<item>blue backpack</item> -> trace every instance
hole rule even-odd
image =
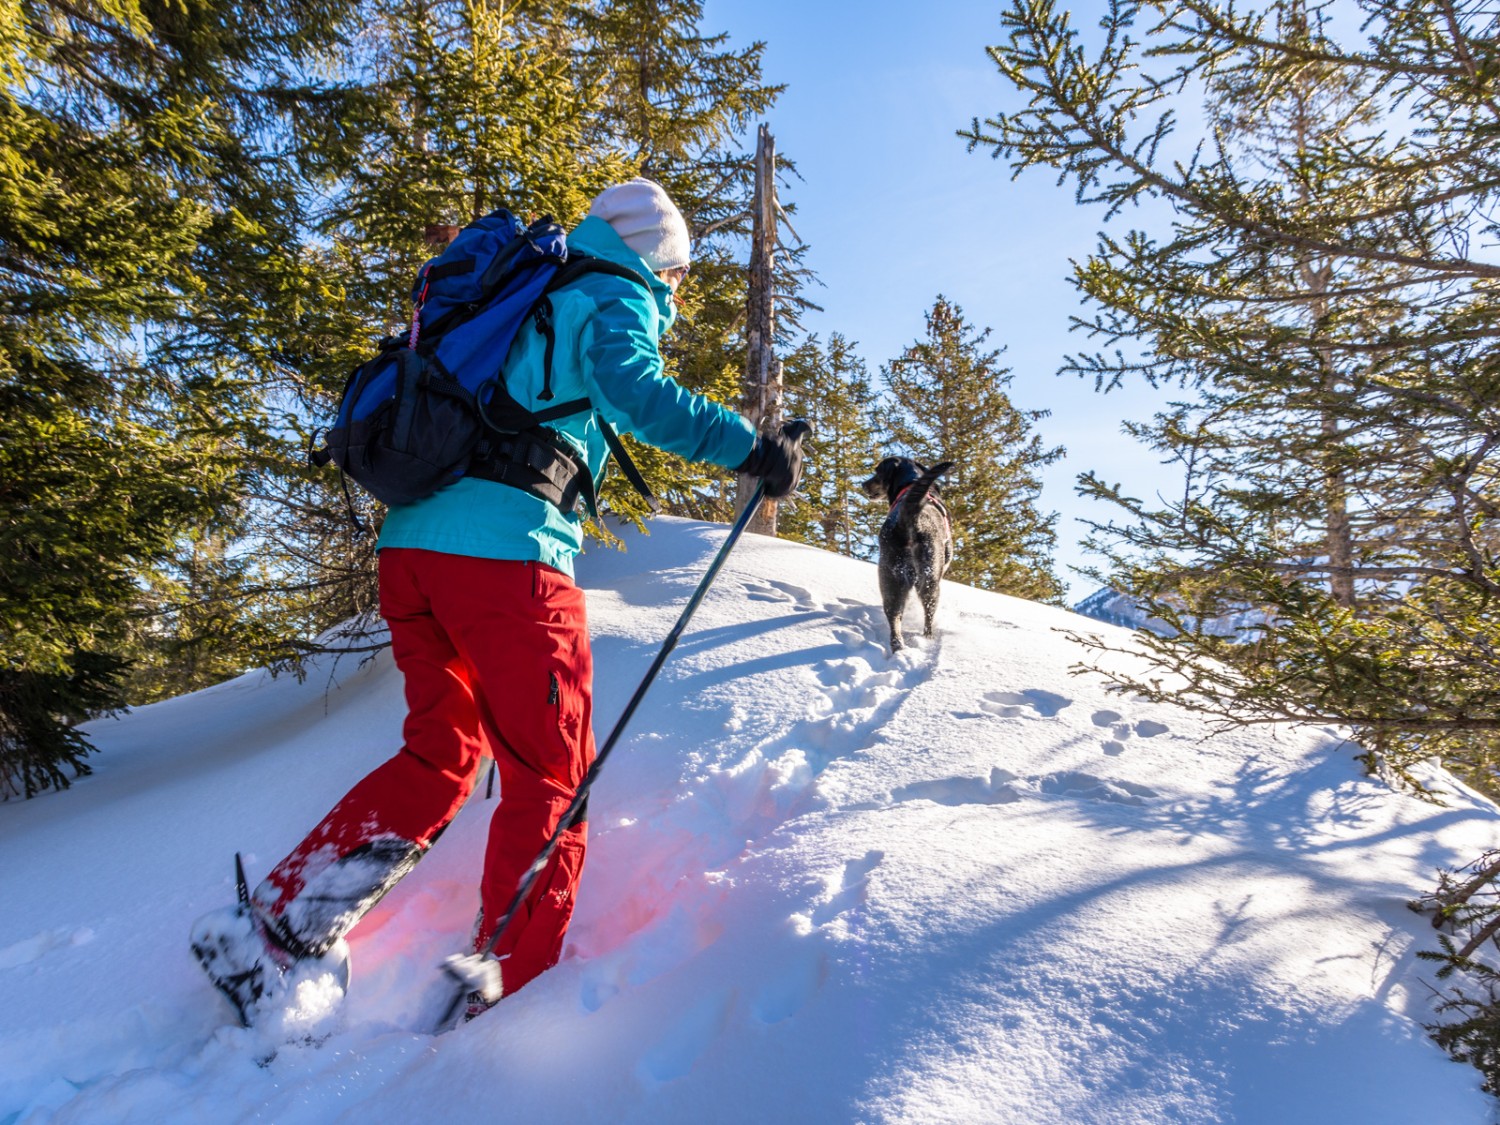
[[[315,466],[334,461],[343,473],[387,505],[413,503],[466,476],[508,483],[570,512],[581,499],[591,515],[597,510],[592,477],[582,459],[546,424],[592,408],[586,397],[555,404],[535,412],[523,407],[507,389],[502,365],[518,332],[530,320],[546,338],[542,401],[552,402],[551,370],[554,341],[549,294],[588,272],[611,273],[646,287],[645,279],[625,266],[568,251],[565,233],[549,216],[527,225],[501,208],[465,227],[445,251],[422,266],[412,289],[413,315],[410,333],[382,340],[378,354],[354,370],[347,383],[324,449],[311,454]],[[656,502],[614,433],[600,418],[601,431],[627,476],[655,508]]]

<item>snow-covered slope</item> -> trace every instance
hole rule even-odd
[[[1447,806],[1424,803],[1362,777],[1349,748],[1327,731],[1263,731],[1214,737],[1189,713],[1115,696],[1068,671],[1080,654],[1058,630],[1082,623],[1067,612],[949,585],[936,637],[888,658],[872,567],[792,544],[748,536],[734,554],[605,772],[591,802],[592,850],[564,962],[476,1022],[434,1039],[424,1025],[438,962],[467,936],[488,805],[482,787],[432,853],[352,934],[355,976],[340,1030],[320,1048],[284,1047],[269,1066],[188,957],[185,936],[194,916],[231,899],[234,850],[258,879],[360,774],[397,747],[403,700],[389,656],[321,664],[304,684],[257,674],[95,725],[97,774],[66,792],[0,808],[0,1125],[70,1122],[402,1123],[419,1121],[832,1122],[1482,1122],[1490,1115],[1473,1070],[1449,1062],[1418,1026],[1430,1016],[1415,950],[1431,946],[1431,930],[1403,904],[1430,885],[1433,871],[1496,842],[1496,808],[1450,782]],[[595,635],[600,737],[629,696],[725,532],[721,527],[661,519],[625,553],[594,551],[582,561]]]

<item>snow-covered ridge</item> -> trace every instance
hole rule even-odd
[[[1167,622],[1150,614],[1133,597],[1104,586],[1074,604],[1073,612],[1092,619],[1134,630],[1144,630],[1164,636],[1174,635],[1175,631]],[[1247,608],[1240,612],[1209,619],[1206,630],[1209,635],[1244,638],[1256,634],[1267,619],[1265,614],[1258,610]]]
[[[95,725],[97,774],[68,791],[0,809],[0,1125],[52,1122],[359,1122],[558,1120],[649,1122],[1481,1122],[1490,1115],[1475,1072],[1449,1062],[1418,1026],[1431,1017],[1415,951],[1433,946],[1430,928],[1403,905],[1430,885],[1435,866],[1465,861],[1495,840],[1496,807],[1448,780],[1446,808],[1414,800],[1364,777],[1335,734],[1306,730],[1208,735],[1199,717],[1119,696],[1067,671],[1082,654],[1063,632],[1087,624],[1060,610],[948,584],[934,640],[914,629],[911,649],[888,658],[873,566],[750,535],[737,548],[593,792],[590,859],[563,963],[479,1020],[438,1039],[425,1033],[437,963],[467,937],[489,805],[481,788],[430,855],[352,934],[354,979],[339,1031],[320,1048],[284,1046],[269,1067],[191,962],[184,937],[192,918],[232,896],[232,852],[242,850],[253,879],[274,863],[355,779],[398,746],[403,699],[389,656],[321,663],[303,683],[257,674]],[[624,552],[593,551],[580,568],[595,634],[600,734],[621,710],[726,530],[663,518]]]
[[[1154,632],[1163,633],[1167,631],[1164,623],[1148,615],[1132,597],[1107,587],[1102,587],[1073,604],[1073,612],[1085,617],[1130,629],[1149,629]]]

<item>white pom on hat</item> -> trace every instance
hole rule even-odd
[[[641,257],[654,273],[688,266],[691,258],[691,237],[685,220],[664,189],[653,181],[638,177],[627,182],[607,188],[593,200],[588,213],[607,221],[625,243]]]

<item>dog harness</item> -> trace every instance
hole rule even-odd
[[[939,497],[929,492],[924,499],[924,503],[930,503],[936,506],[951,530],[952,522],[949,513]],[[913,486],[914,482],[903,487],[892,502],[890,510],[893,511],[902,501],[906,494]]]

